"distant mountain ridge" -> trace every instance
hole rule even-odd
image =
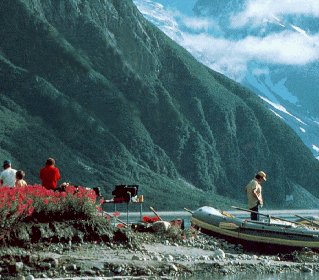
[[[231,19],[235,15],[242,13],[249,1],[245,0],[226,1],[204,0],[193,1],[193,9],[185,11],[185,7],[182,2],[175,0],[169,2],[162,0],[153,1],[135,0],[138,6],[146,17],[173,39],[185,47],[200,61],[214,69],[220,58],[210,52],[205,53],[205,47],[192,48],[191,38],[184,38],[185,34],[197,33],[193,30],[189,30],[188,26],[184,25],[183,16],[190,17],[198,16],[192,20],[198,22],[210,20],[213,25],[212,29],[197,31],[204,33],[203,37],[193,37],[195,47],[196,41],[207,40],[206,35],[211,33],[215,38],[235,41],[247,38],[263,38],[280,33],[301,34],[307,40],[309,35],[316,35],[319,29],[319,23],[316,17],[308,15],[288,15],[277,17],[267,12],[261,25],[249,24],[233,29]],[[270,110],[294,129],[299,136],[309,148],[315,157],[319,158],[319,116],[318,112],[319,96],[319,85],[316,81],[318,74],[319,64],[315,62],[304,65],[282,65],[274,63],[252,61],[247,64],[246,75],[236,73],[236,68],[240,69],[240,64],[231,66],[224,65],[216,66],[218,70],[230,77],[239,81],[259,95],[266,101]],[[163,3],[163,7],[156,3],[157,2]],[[186,15],[178,15],[179,11]]]
[[[269,107],[294,129],[305,143],[312,151],[316,157],[319,153],[319,125],[318,127],[319,115],[318,107],[319,101],[319,83],[316,82],[319,71],[319,63],[314,62],[307,65],[295,66],[270,65],[266,63],[262,64],[253,64],[249,65],[248,73],[242,83],[260,94],[269,103]],[[289,31],[304,34],[306,40],[307,34],[314,34],[318,33],[319,27],[319,23],[318,19],[308,15],[287,15],[277,18],[269,14],[268,18],[265,18],[264,23],[262,27],[246,26],[235,30],[227,29],[230,23],[226,22],[222,25],[230,38],[237,38],[241,36],[266,36],[275,32],[282,32]],[[193,9],[195,14],[199,16],[208,15],[214,18],[218,18],[223,22],[232,15],[243,11],[246,0],[241,0],[224,2],[216,1],[198,0]],[[285,111],[278,109],[273,103],[282,105],[290,114]],[[256,75],[254,73],[258,69],[263,69],[264,74]],[[286,98],[288,93],[291,98]]]
[[[285,207],[286,196],[299,188],[313,205],[317,203],[319,178],[311,175],[317,172],[319,164],[292,130],[266,109],[264,102],[248,89],[199,63],[186,51],[171,40],[143,17],[131,1],[106,0],[101,2],[91,1],[69,1],[3,0],[0,5],[0,36],[5,39],[0,42],[0,136],[1,160],[11,158],[15,167],[25,169],[30,183],[38,181],[38,170],[49,155],[56,158],[64,180],[82,185],[103,186],[106,196],[111,196],[111,186],[124,183],[139,184],[148,204],[157,205],[163,209],[180,209],[184,207],[195,207],[206,204],[224,206],[234,202],[245,203],[244,186],[259,169],[267,171],[269,178],[265,191],[269,207]],[[294,207],[307,207],[311,203],[295,196]]]

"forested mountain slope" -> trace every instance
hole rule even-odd
[[[222,75],[208,69],[143,18],[131,1],[106,0],[100,1],[78,0],[61,1],[51,0],[2,0],[0,4],[0,63],[0,138],[1,160],[9,158],[13,161],[14,167],[26,170],[29,183],[38,182],[38,172],[48,155],[55,158],[62,174],[62,180],[85,186],[106,186],[103,193],[110,198],[114,184],[139,184],[149,204],[154,204],[162,209],[179,209],[183,206],[194,207],[204,204],[225,206],[231,203],[230,198],[245,204],[243,187],[259,169],[265,170],[270,177],[265,186],[266,203],[270,207],[284,207],[286,195],[294,195],[294,207],[314,207],[317,202],[319,178],[315,177],[319,164],[294,132],[273,115],[252,92]]]

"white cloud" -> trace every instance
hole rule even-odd
[[[270,72],[268,68],[256,68],[252,70],[252,74],[257,77],[267,75],[269,75],[269,71]]]
[[[180,44],[182,45],[197,57],[201,61],[214,69],[223,73],[231,74],[232,78],[240,79],[240,71],[245,72],[249,61],[256,61],[274,64],[297,65],[303,65],[314,61],[319,60],[319,34],[306,39],[303,34],[292,32],[284,32],[276,34],[272,34],[262,38],[249,36],[238,41],[221,38],[217,38],[208,34],[198,34],[182,33]]]
[[[238,53],[243,55],[249,59],[271,63],[291,65],[300,65],[308,63],[318,59],[319,55],[318,44],[319,46],[319,34],[312,37],[311,40],[306,40],[303,34],[291,32],[280,32],[282,33],[272,34],[262,38],[249,36],[235,43],[236,48]]]
[[[253,0],[248,0],[246,3],[245,10],[235,15],[231,19],[231,23],[232,27],[236,28],[240,28],[249,24],[255,25],[259,25],[270,19],[275,18],[279,18],[283,15],[291,14],[294,15],[307,15],[317,17],[319,17],[319,0],[260,0],[259,1]]]
[[[299,27],[294,25],[290,25],[290,30],[275,33],[271,33],[263,37],[252,36],[242,37],[236,40],[225,37],[226,34],[221,31],[221,27],[214,20],[207,18],[190,17],[150,0],[135,0],[135,2],[142,13],[149,19],[159,27],[170,37],[189,51],[200,61],[216,71],[223,73],[236,80],[239,81],[245,76],[249,62],[290,65],[303,65],[314,62],[319,60],[319,33],[310,35],[307,35],[305,31]],[[237,24],[246,24],[251,20],[265,20],[265,16],[270,17],[278,23],[280,22],[279,17],[285,13],[305,14],[309,13],[319,16],[319,0],[247,0],[246,10],[241,13],[236,15],[233,19],[237,19]]]
[[[211,28],[219,28],[218,24],[214,21],[208,18],[190,17],[186,17],[186,16],[181,18],[184,24],[186,27],[195,31],[207,31]]]

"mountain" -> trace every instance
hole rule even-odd
[[[315,207],[318,202],[318,178],[312,175],[318,170],[319,164],[297,135],[268,109],[265,102],[248,89],[203,65],[144,18],[132,1],[105,0],[101,1],[77,0],[70,1],[2,0],[0,6],[0,50],[0,98],[1,160],[10,158],[15,168],[25,169],[28,183],[39,183],[38,172],[48,156],[54,157],[62,174],[62,180],[89,187],[102,186],[105,197],[109,200],[114,184],[138,184],[148,204],[163,209],[193,208],[205,204],[225,207],[235,203],[246,203],[243,186],[254,176],[256,170],[265,170],[269,178],[265,187],[266,204],[270,207],[284,207],[293,201],[293,207]]]
[[[298,65],[287,65],[271,62],[257,63],[253,61],[249,63],[247,72],[241,83],[252,89],[257,93],[261,95],[268,104],[270,109],[292,127],[305,143],[312,151],[316,157],[319,151],[319,127],[318,123],[319,119],[319,113],[318,109],[319,99],[319,85],[317,81],[319,70],[319,64],[317,61]],[[317,18],[310,14],[283,14],[279,17],[274,16],[271,12],[265,14],[261,25],[246,25],[236,29],[230,28],[232,15],[243,12],[247,4],[247,0],[241,0],[222,2],[218,1],[198,0],[195,4],[193,9],[195,16],[208,16],[218,20],[223,29],[225,36],[232,39],[244,38],[248,36],[257,36],[264,38],[273,34],[281,34],[288,32],[302,35],[305,42],[313,40],[310,36],[316,36],[319,28],[319,22]],[[319,42],[314,41],[310,43],[318,46]],[[290,52],[287,48],[286,52]]]
[[[319,160],[319,116],[318,108],[319,100],[317,79],[319,70],[317,47],[319,43],[318,36],[319,23],[315,11],[319,11],[319,3],[311,4],[305,0],[304,9],[311,8],[314,12],[297,13],[298,9],[294,6],[287,7],[285,13],[281,10],[284,3],[277,3],[274,8],[269,7],[270,1],[264,2],[241,0],[224,1],[210,0],[188,1],[188,5],[184,5],[183,1],[173,0],[168,3],[166,0],[147,1],[143,0],[134,0],[143,14],[170,37],[191,52],[199,61],[250,88],[264,100],[271,111],[293,128],[299,136]],[[259,8],[259,22],[253,22]]]

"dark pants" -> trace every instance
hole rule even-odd
[[[251,213],[251,220],[254,220],[259,221],[259,217],[258,213]],[[254,206],[256,207],[250,208],[251,211],[258,212],[258,205]]]

